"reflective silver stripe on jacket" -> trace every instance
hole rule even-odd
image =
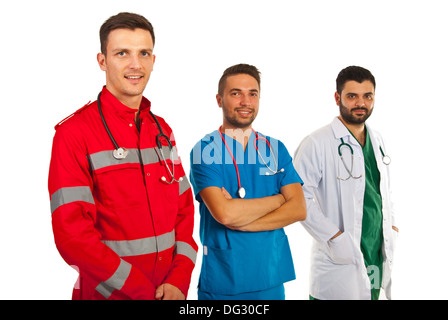
[[[182,181],[179,182],[179,195],[181,195],[187,190],[190,188],[190,184],[187,177],[188,176],[184,176]]]
[[[141,153],[143,165],[152,164],[164,161],[157,146],[153,148],[148,148],[140,150],[136,149],[127,149],[128,155],[123,159],[119,160],[113,157],[113,150],[100,151],[96,153],[90,154],[90,158],[93,170],[98,170],[110,166],[118,165],[123,164],[140,164],[139,153]],[[170,151],[168,146],[162,146],[162,151],[164,156],[167,161],[171,159]],[[173,161],[179,160],[177,149],[173,146]]]
[[[108,299],[114,290],[121,290],[131,271],[132,265],[122,259],[120,263],[114,274],[107,280],[100,283],[96,288],[97,291],[107,299]]]
[[[134,256],[156,253],[169,249],[175,246],[175,254],[182,254],[189,258],[195,265],[196,257],[196,252],[190,244],[180,241],[175,241],[175,230],[158,236],[132,240],[103,240],[101,241],[121,257]]]
[[[90,187],[86,186],[81,186],[79,187],[70,187],[62,188],[58,190],[51,195],[50,206],[51,204],[51,213],[53,213],[56,209],[65,204],[74,202],[79,201],[87,202],[88,203],[95,204],[94,201],[93,196],[91,192]]]
[[[163,158],[158,147],[153,147],[155,148],[150,148],[142,149],[141,151],[143,162],[144,165],[149,164],[157,163],[158,162],[163,162]],[[170,151],[168,146],[162,146],[162,152],[165,159],[166,160],[171,160],[171,156]],[[172,160],[175,161],[179,160],[179,159],[176,146],[172,148],[173,153]]]
[[[180,241],[176,241],[175,254],[180,254],[185,256],[189,258],[193,263],[194,264],[196,263],[196,259],[197,253],[193,247],[189,244],[185,242]]]
[[[127,149],[128,155],[123,159],[117,160],[113,155],[113,150],[102,151],[96,153],[90,154],[90,158],[93,170],[98,170],[110,166],[123,164],[127,164],[131,163],[140,164],[138,152],[138,149]]]
[[[174,246],[175,242],[175,234],[174,230],[172,231],[158,236],[139,239],[133,240],[103,240],[102,242],[105,244],[121,257],[135,256],[154,253],[162,251],[170,248]]]

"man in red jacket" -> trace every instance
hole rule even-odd
[[[154,65],[154,32],[150,23],[142,16],[129,13],[121,13],[108,19],[100,29],[101,52],[97,57],[99,65],[106,75],[106,83],[95,102],[88,104],[60,123],[56,127],[49,173],[49,188],[54,236],[57,248],[65,261],[79,271],[79,283],[73,291],[73,299],[186,299],[198,248],[192,236],[194,207],[191,189],[178,155],[172,130],[165,121],[150,111],[151,103],[142,95]]]

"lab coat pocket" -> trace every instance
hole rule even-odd
[[[338,264],[355,264],[355,258],[353,244],[351,237],[348,233],[345,232],[340,235],[332,240],[328,240],[329,255],[333,263]]]

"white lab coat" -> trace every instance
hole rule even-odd
[[[318,299],[371,299],[370,280],[360,247],[363,211],[363,202],[365,186],[365,173],[363,152],[361,146],[339,119],[335,118],[333,122],[308,136],[302,142],[295,153],[294,166],[304,182],[303,188],[307,204],[307,219],[301,223],[314,239],[311,258],[310,283],[310,295]],[[383,273],[382,286],[386,294],[386,298],[391,299],[391,271],[394,246],[397,232],[391,228],[395,225],[393,206],[390,198],[389,169],[382,161],[382,154],[379,147],[387,154],[381,137],[367,125],[380,174],[380,190],[382,198],[383,218]],[[340,137],[346,143],[350,144],[354,153],[353,176],[364,175],[359,179],[350,178],[346,181],[338,180],[338,176],[346,178],[348,174],[338,154],[338,147],[341,143]],[[347,166],[351,168],[351,153],[347,147],[341,149]],[[344,232],[333,240],[328,240],[339,231]]]

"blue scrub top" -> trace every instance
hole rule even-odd
[[[272,231],[254,232],[243,232],[229,229],[215,220],[202,200],[199,193],[202,189],[213,186],[226,189],[234,199],[238,197],[238,181],[235,167],[232,158],[222,140],[220,133],[216,130],[206,136],[193,147],[190,156],[190,180],[192,184],[196,199],[200,204],[200,239],[204,247],[204,252],[198,290],[214,293],[230,295],[267,289],[295,279],[294,267],[288,240],[283,228]],[[259,137],[266,137],[271,145],[272,153],[265,141],[261,139],[256,140],[259,151],[267,165],[275,171],[274,155],[278,165],[278,170],[284,167],[284,172],[273,175],[264,175],[269,171],[254,146],[255,135],[252,131],[245,152],[242,145],[227,135],[223,135],[237,163],[240,176],[241,185],[246,191],[245,199],[258,198],[279,194],[281,187],[293,183],[303,183],[293,166],[292,159],[283,143],[277,140],[258,133]]]

